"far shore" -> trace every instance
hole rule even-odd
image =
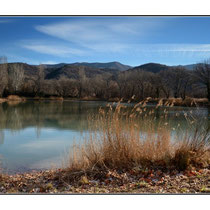
[[[130,103],[131,102],[135,103],[139,102],[139,101],[132,99],[133,100],[128,100],[117,98],[110,98],[108,99],[93,97],[74,98],[66,97],[67,98],[55,96],[43,97],[26,97],[15,95],[8,95],[10,96],[4,98],[0,98],[0,104],[6,102],[15,102],[15,103],[27,101],[98,101],[113,102],[117,102],[121,101],[126,103],[126,102]],[[182,98],[152,98],[148,98],[143,100],[144,102],[144,100],[149,104],[153,104],[155,105],[161,102],[163,106],[166,105],[192,107],[200,106],[203,107],[209,107],[210,103],[207,98],[191,98],[187,97],[187,98],[183,100]]]

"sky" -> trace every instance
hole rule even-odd
[[[9,17],[0,16],[0,56],[7,56],[9,62],[22,62],[30,64],[48,64],[63,63],[86,62],[109,62],[116,61],[133,66],[137,66],[142,64],[151,62],[169,65],[183,65],[197,63],[210,58],[210,17],[194,17],[140,16],[114,16],[88,16],[73,16],[66,17],[62,16],[54,17],[17,17],[13,16]]]

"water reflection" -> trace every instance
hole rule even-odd
[[[94,103],[89,102],[28,102],[24,103],[20,103],[16,105],[10,105],[6,103],[0,105],[0,128],[3,129],[17,130],[21,130],[28,127],[37,127],[37,133],[39,136],[40,129],[49,127],[52,128],[62,129],[81,130],[87,129],[87,123],[85,123],[87,115],[92,113],[96,113],[98,109],[99,103],[95,107]]]
[[[0,130],[0,145],[4,143],[4,134],[3,130]]]
[[[48,128],[65,129],[79,131],[83,131],[88,129],[87,122],[87,116],[90,115],[97,114],[100,106],[104,106],[107,104],[104,102],[75,102],[61,101],[55,102],[46,101],[42,102],[29,102],[14,104],[9,104],[5,103],[0,105],[0,130],[8,129],[11,131],[15,131],[22,130],[28,127],[36,127],[37,131],[37,137],[39,137],[40,133],[43,128]],[[168,118],[175,123],[176,125],[178,121],[184,125],[186,124],[184,114],[186,112],[188,116],[192,115],[203,120],[210,116],[210,110],[206,108],[187,108],[179,107],[165,108],[159,107],[155,112],[156,119],[161,119],[161,118],[165,109],[168,113]],[[148,112],[154,107],[147,107]],[[1,132],[1,136],[3,136],[2,131]]]

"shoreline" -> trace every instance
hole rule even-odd
[[[110,194],[120,193],[145,194],[191,194],[210,193],[210,170],[209,168],[180,171],[175,170],[166,172],[159,170],[151,170],[147,169],[143,170],[139,168],[134,168],[128,171],[104,170],[80,171],[70,171],[66,169],[47,170],[36,172],[12,175],[0,174],[0,194],[5,194],[9,193],[16,194],[28,193],[43,194],[48,193],[58,194],[62,193],[67,194]]]
[[[111,102],[117,102],[121,101],[123,103],[137,103],[140,101],[134,100],[124,100],[117,98],[113,98],[107,99],[91,97],[77,98],[73,98],[53,97],[55,96],[49,97],[24,97],[15,95],[11,95],[6,98],[0,98],[0,104],[5,102],[10,103],[19,103],[27,101],[92,101]],[[193,107],[210,107],[210,103],[207,99],[203,98],[187,98],[184,100],[180,98],[164,98],[156,99],[148,98],[150,99],[145,99],[142,101],[146,101],[147,104],[152,105],[156,105],[160,103],[161,100],[162,102],[162,106],[172,106],[170,105],[174,106]]]

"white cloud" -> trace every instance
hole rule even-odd
[[[3,20],[0,20],[0,24],[3,23],[9,23],[14,21],[7,19]]]
[[[8,51],[0,49],[0,51],[4,51],[5,52],[4,54],[7,58],[9,63],[10,62],[24,62],[34,64],[39,64],[41,63],[37,60],[35,60],[29,56],[29,57],[22,56],[17,54],[14,54],[14,52],[12,53],[9,52],[13,50],[6,50]]]
[[[142,44],[130,46],[131,47],[127,50],[127,54],[130,54],[129,53],[134,55],[136,59],[139,57],[139,59],[143,58],[147,60],[147,62],[150,62],[151,60],[155,60],[155,62],[160,62],[161,59],[163,60],[161,62],[165,62],[166,59],[167,61],[169,57],[173,60],[177,62],[181,61],[183,63],[187,63],[198,62],[201,60],[208,59],[210,56],[210,44],[176,44],[172,43],[174,44]]]
[[[41,63],[46,64],[57,64],[59,62],[53,61],[44,61]]]
[[[164,57],[167,56],[176,56],[174,57],[180,56],[188,58],[208,58],[210,55],[210,44],[154,44],[152,45],[142,45],[138,47],[138,51],[143,53],[157,54]]]
[[[88,48],[86,50],[91,50],[99,52],[120,52],[126,50],[129,44],[133,42],[134,38],[140,39],[144,37],[149,33],[159,27],[163,24],[158,19],[144,18],[141,19],[137,18],[125,18],[127,19],[119,18],[110,18],[102,19],[104,18],[99,18],[93,20],[87,19],[72,21],[67,21],[51,24],[43,25],[39,25],[35,27],[38,31],[57,38],[67,41],[80,47]]]
[[[32,50],[36,52],[46,54],[62,57],[68,57],[72,55],[75,55],[80,56],[85,54],[85,52],[79,49],[63,46],[60,45],[46,44],[36,41],[38,42],[33,43],[33,42],[26,43],[21,45],[23,47],[27,49]]]
[[[96,19],[87,19],[72,21],[67,21],[50,24],[36,26],[36,29],[41,32],[46,34],[66,41],[70,44],[74,44],[78,49],[83,48],[88,52],[99,52],[122,53],[130,51],[134,52],[149,53],[155,52],[158,53],[183,53],[191,55],[195,53],[208,53],[210,50],[210,44],[173,44],[175,43],[167,44],[139,44],[144,37],[151,34],[154,30],[159,29],[165,24],[163,19],[153,18],[129,18],[124,19],[122,18],[107,18],[105,19],[101,18]],[[134,39],[139,43],[135,43]]]
[[[147,45],[147,50],[149,51],[162,52],[210,52],[210,44],[154,44],[152,45]],[[142,46],[143,50],[144,48],[145,50],[146,46]]]

